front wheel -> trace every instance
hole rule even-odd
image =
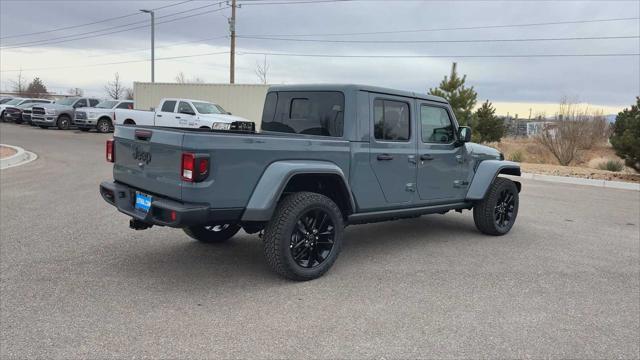
[[[481,232],[491,235],[503,235],[509,232],[515,222],[518,213],[519,201],[519,195],[517,187],[515,183],[509,179],[497,177],[491,185],[484,199],[477,203],[474,207],[473,212],[475,225]]]
[[[321,194],[306,192],[300,192],[289,195],[279,203],[270,222],[266,226],[264,234],[264,252],[267,262],[275,272],[284,277],[292,280],[303,281],[318,278],[328,271],[336,260],[341,249],[344,224],[341,212],[337,205],[329,198]]]
[[[71,119],[67,116],[65,115],[61,115],[57,121],[57,125],[58,129],[63,130],[67,130],[70,128],[71,124]]]
[[[196,240],[205,243],[221,243],[226,241],[231,238],[240,230],[240,226],[236,224],[213,224],[206,226],[193,226],[184,228],[183,230],[187,235]]]
[[[100,119],[97,124],[96,127],[98,132],[101,133],[106,133],[111,131],[111,122],[107,119]]]

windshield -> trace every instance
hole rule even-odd
[[[107,109],[111,109],[117,105],[118,101],[114,101],[106,100],[108,101],[103,101],[96,105],[95,107],[98,108]]]
[[[0,99],[0,104],[4,104],[12,100],[12,98],[7,98],[3,99]]]
[[[68,106],[73,104],[78,98],[67,98],[56,102],[56,104],[62,105],[66,105]]]
[[[211,103],[199,102],[192,102],[195,107],[200,114],[219,114],[223,113],[217,105]]]
[[[14,98],[16,99],[12,99],[4,104],[9,105],[14,105],[18,104],[23,100],[25,99],[18,98]]]

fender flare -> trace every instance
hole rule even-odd
[[[514,162],[502,160],[484,160],[479,164],[477,168],[466,195],[466,200],[481,200],[484,198],[489,187],[496,177],[500,174],[505,174],[517,176],[521,176],[520,164]],[[517,183],[519,192],[521,187],[519,183]]]
[[[324,161],[291,160],[273,162],[266,168],[253,191],[242,217],[241,221],[266,221],[270,220],[282,193],[292,177],[302,174],[329,174],[336,175],[340,177],[349,195],[349,199],[352,209],[356,209],[354,199],[347,180],[342,169],[333,163]]]

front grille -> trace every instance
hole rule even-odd
[[[32,110],[33,115],[45,115],[45,109],[41,107],[33,107]]]
[[[85,120],[87,117],[86,112],[83,112],[79,111],[75,113],[75,119],[78,120]]]
[[[32,110],[30,109],[24,109],[23,112],[23,114],[31,114],[32,112]]]
[[[30,121],[31,119],[31,114],[30,114],[23,112],[22,117],[23,121]]]
[[[20,113],[20,109],[12,107],[7,107],[5,111],[8,113]]]

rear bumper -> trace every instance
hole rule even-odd
[[[100,193],[104,200],[115,207],[121,212],[135,219],[151,225],[167,226],[171,227],[180,228],[188,226],[205,225],[223,222],[239,222],[244,209],[240,208],[235,208],[213,209],[205,204],[187,203],[180,202],[163,197],[151,194],[153,198],[149,211],[146,213],[140,210],[135,209],[135,203],[136,189],[121,183],[105,181],[100,184]]]

